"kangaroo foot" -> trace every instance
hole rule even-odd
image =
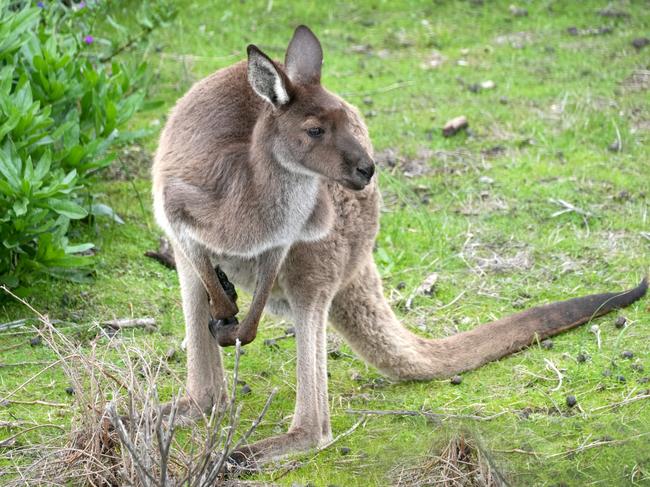
[[[249,445],[245,445],[230,453],[225,468],[226,473],[249,473],[258,472],[263,464],[267,462],[284,456],[288,454],[306,452],[322,443],[326,440],[318,431],[310,432],[300,429],[295,429],[284,434],[264,439]]]

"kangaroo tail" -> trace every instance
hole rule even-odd
[[[335,298],[330,309],[330,321],[357,353],[389,377],[404,380],[421,380],[446,377],[475,368],[527,347],[537,339],[543,339],[580,325],[615,309],[625,307],[644,296],[648,288],[647,277],[635,288],[623,292],[596,294],[535,307],[477,327],[469,331],[439,339],[426,339],[413,334],[401,325],[383,296],[381,280],[374,263],[370,260],[354,280],[340,291]]]

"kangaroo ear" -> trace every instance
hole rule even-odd
[[[288,47],[285,58],[285,65],[288,75],[292,82],[304,84],[319,83],[321,75],[321,68],[323,61],[323,52],[319,41],[310,29],[304,25],[300,25],[296,29]]]
[[[271,104],[276,108],[289,102],[289,94],[287,88],[288,81],[274,62],[254,45],[249,45],[247,49],[248,57],[248,80],[250,85],[257,94]]]

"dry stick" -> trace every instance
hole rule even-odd
[[[73,354],[59,359],[49,365],[28,379],[15,389],[3,398],[1,400],[6,400],[14,395],[28,384],[45,372],[60,363],[70,359],[74,357],[78,357],[78,354]]]
[[[41,405],[55,407],[67,408],[71,405],[63,403],[57,403],[40,400],[27,401],[23,400],[11,400],[7,401],[11,404],[28,405]]]
[[[56,332],[57,336],[67,342],[67,343],[70,348],[74,348],[63,334],[53,326],[53,322],[49,318],[38,311],[31,305],[23,299],[17,296],[4,285],[3,284],[0,288],[1,289],[15,299],[23,304],[35,314],[37,315],[39,321],[47,327],[51,335],[53,331]],[[74,354],[61,358],[44,369],[20,386],[4,399],[10,397],[23,387],[45,371],[59,363],[71,358],[79,358],[84,359],[83,355],[75,354]],[[121,381],[111,374],[106,371],[102,368],[99,370],[107,377],[114,381],[123,388],[128,389]]]
[[[133,328],[142,327],[149,329],[155,327],[156,323],[155,318],[145,317],[143,318],[130,318],[110,320],[101,322],[101,326],[108,327],[115,329]]]
[[[28,323],[29,319],[30,318],[23,318],[6,323],[0,324],[0,331],[4,331],[10,329],[24,326]],[[0,289],[7,291],[7,288],[4,286],[0,286]]]
[[[146,481],[148,479],[155,484],[155,480],[148,470],[141,463],[135,447],[131,441],[122,421],[113,402],[108,407],[108,412],[112,417],[114,425],[122,443],[128,450],[136,466],[136,472],[142,484],[146,486],[151,485]]]
[[[442,310],[449,307],[453,306],[467,291],[468,290],[463,290],[451,301],[448,303],[437,308],[436,307],[436,311]]]
[[[380,415],[381,416],[385,415],[402,416],[421,416],[439,422],[445,419],[468,419],[478,421],[488,421],[508,413],[510,411],[504,411],[488,416],[453,414],[448,414],[446,415],[424,411],[408,410],[351,410],[346,410],[346,414]]]
[[[385,87],[374,90],[362,92],[353,92],[343,93],[340,95],[344,97],[359,96],[365,96],[369,95],[385,93],[390,91],[415,84],[415,80],[411,80],[407,81],[394,83]]]
[[[50,424],[43,424],[39,425],[36,425],[25,429],[5,439],[0,442],[0,446],[4,445],[8,445],[12,440],[21,435],[34,430],[41,428],[55,428],[65,432],[66,430],[62,427],[58,425]]]
[[[202,485],[211,486],[226,461],[234,433],[236,421],[241,409],[241,405],[235,409],[237,383],[239,368],[239,363],[241,351],[241,341],[236,338],[235,349],[235,358],[233,374],[233,384],[230,405],[230,415],[229,428],[228,432],[221,456],[216,464],[208,476],[207,481]]]
[[[246,443],[250,436],[260,424],[267,412],[269,408],[271,403],[278,391],[276,386],[271,392],[262,410],[258,416],[254,421],[248,431],[244,434],[235,447],[236,451],[242,444]]]
[[[650,394],[644,394],[646,395],[641,395],[626,399],[622,401],[602,406],[593,409],[588,412],[592,413],[598,411],[617,407],[623,405],[650,398]]]
[[[177,397],[172,403],[168,421],[168,430],[166,435],[161,424],[163,423],[163,415],[160,410],[158,416],[156,423],[156,434],[158,441],[160,456],[160,469],[161,475],[160,486],[166,486],[167,481],[168,467],[169,453],[171,445],[171,440],[173,436],[175,428],[174,422],[178,407],[178,402],[180,398]]]
[[[558,378],[558,382],[557,386],[551,389],[552,392],[558,391],[561,387],[563,382],[563,374],[560,372],[552,361],[548,359],[544,359],[544,361],[549,369],[550,369],[557,374]]]
[[[547,455],[546,458],[548,459],[560,456],[564,456],[568,455],[572,453],[578,453],[588,449],[590,449],[602,446],[622,444],[630,441],[630,440],[650,435],[650,432],[646,432],[624,439],[618,440],[598,441],[583,445],[573,449],[567,450],[563,452]]]
[[[0,363],[0,368],[13,367],[25,366],[36,365],[41,365],[50,364],[50,362],[44,361],[23,361],[25,362],[5,363]]]
[[[26,345],[26,343],[22,342],[2,349],[0,349],[0,353],[4,353]]]

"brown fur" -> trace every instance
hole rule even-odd
[[[316,446],[331,439],[327,393],[326,323],[328,319],[363,358],[391,377],[404,380],[441,378],[472,369],[529,345],[535,339],[553,335],[641,297],[647,288],[646,281],[633,290],[617,294],[595,295],[531,309],[463,333],[434,341],[418,337],[401,326],[383,296],[381,281],[371,253],[378,229],[380,197],[375,177],[365,186],[354,169],[371,166],[372,148],[366,127],[356,109],[320,86],[320,45],[308,28],[298,27],[287,54],[286,68],[265,58],[258,50],[249,48],[248,75],[245,61],[223,69],[196,84],[176,105],[163,132],[154,165],[154,196],[158,219],[170,235],[178,260],[188,343],[188,412],[221,403],[226,393],[218,347],[209,334],[207,324],[209,304],[205,291],[206,280],[196,268],[217,262],[236,284],[255,291],[253,308],[266,304],[267,309],[295,321],[297,352],[297,390],[294,417],[288,433],[253,444],[235,456],[235,460],[249,463]],[[261,246],[283,218],[302,218],[304,234],[287,243],[271,265],[252,250]],[[326,127],[324,138],[316,146],[305,134],[306,128],[316,123]],[[281,214],[282,205],[295,206],[295,192],[306,192],[307,203],[289,215]],[[284,84],[289,103],[279,104],[284,92],[268,92],[278,79]],[[259,287],[268,287],[262,299],[256,301]],[[317,183],[317,191],[309,194],[310,181]],[[278,70],[272,81],[265,77],[269,71]],[[294,157],[288,168],[282,157]],[[250,86],[255,86],[268,96],[259,95]],[[202,249],[192,256],[192,246]]]

